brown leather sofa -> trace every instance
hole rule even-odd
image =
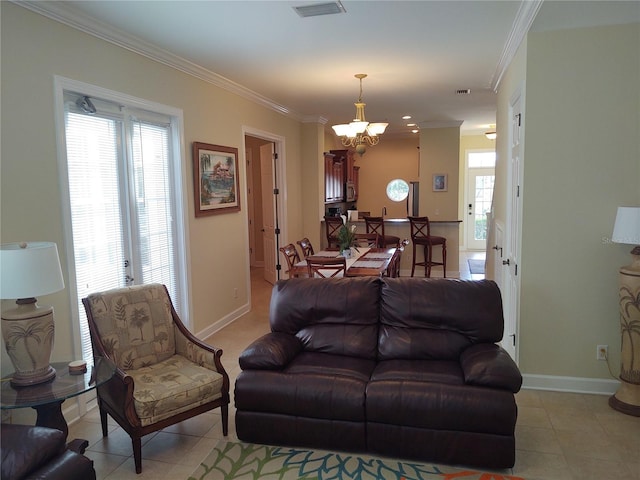
[[[1,440],[1,480],[51,479],[58,480],[96,480],[96,475],[92,461],[83,455],[67,448],[65,434],[59,430],[45,427],[13,424],[2,424],[0,428]]]
[[[514,394],[521,388],[522,378],[516,364],[497,343],[503,336],[503,318],[500,292],[495,282],[442,279],[361,277],[334,279],[293,279],[280,281],[274,286],[270,308],[271,332],[251,344],[240,356],[241,371],[235,384],[236,426],[238,438],[247,442],[372,453],[402,458],[487,468],[507,468],[514,465],[517,409]]]

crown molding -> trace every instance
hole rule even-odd
[[[491,88],[496,94],[501,81],[523,40],[526,36],[544,0],[523,0],[518,11],[495,71],[491,83]]]
[[[15,4],[51,19],[153,60],[209,83],[284,115],[299,121],[303,121],[305,117],[276,102],[241,85],[185,59],[157,47],[137,37],[78,13],[74,9],[60,3],[29,0],[20,1],[16,0],[10,0]]]
[[[301,121],[304,123],[316,123],[324,125],[326,125],[328,121],[328,119],[322,116],[314,115],[308,115],[303,117],[302,116]]]

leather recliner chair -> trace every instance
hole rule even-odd
[[[1,479],[6,480],[41,479],[80,480],[95,480],[96,476],[92,460],[77,452],[67,448],[66,439],[64,433],[56,429],[36,426],[7,424],[2,424],[0,428],[1,472]]]

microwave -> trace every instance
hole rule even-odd
[[[345,182],[345,201],[347,202],[356,201],[357,198],[355,185],[354,182],[348,181],[349,182]]]

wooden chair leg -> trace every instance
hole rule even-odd
[[[414,275],[414,274],[416,263],[416,245],[415,240],[413,243],[412,241],[413,249],[413,255],[412,262],[411,277],[415,276]]]
[[[442,248],[443,264],[443,270],[444,278],[446,278],[446,261],[447,253],[446,246],[446,242],[442,244]]]
[[[228,404],[227,406],[226,404],[221,406],[222,423],[223,435],[225,438],[228,434]]]
[[[141,474],[141,437],[133,438],[132,439],[133,451],[134,457],[135,469],[137,474]]]
[[[425,245],[425,276],[428,278],[432,277],[431,276],[432,258],[433,249],[433,245]]]
[[[107,413],[100,404],[100,401],[99,403],[99,409],[101,424],[103,437],[107,437],[108,435],[107,420],[108,420],[107,415]]]

